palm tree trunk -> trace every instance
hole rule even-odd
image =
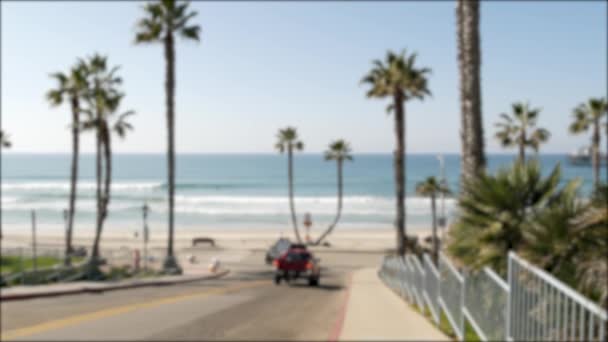
[[[593,125],[592,146],[592,158],[594,177],[594,185],[596,190],[600,183],[600,125],[599,118],[595,118]]]
[[[102,169],[101,160],[102,156],[101,145],[102,144],[101,131],[100,132],[101,127],[97,126],[96,129],[96,200],[97,204],[96,221],[96,229],[94,241],[91,256],[91,262],[96,263],[99,257],[99,242],[102,218],[102,196],[101,189]],[[100,116],[99,112],[97,117],[99,121]]]
[[[301,243],[301,238],[300,238],[296,215],[294,202],[293,179],[293,148],[290,143],[288,146],[288,182],[289,198],[291,215],[292,223],[294,228],[294,232],[298,243]]]
[[[406,218],[405,205],[405,163],[404,159],[405,147],[404,130],[405,132],[405,109],[403,105],[403,94],[398,92],[394,95],[395,107],[395,124],[396,148],[394,158],[394,165],[396,189],[396,211],[397,215],[396,220],[397,254],[403,256],[405,253],[405,245],[406,233],[405,222]]]
[[[105,181],[104,189],[103,212],[102,219],[99,233],[100,237],[104,226],[103,225],[108,214],[108,208],[110,200],[111,180],[111,171],[112,167],[111,156],[111,133],[108,127],[107,122],[104,122],[104,134],[103,139],[105,166],[105,175],[104,173]]]
[[[461,165],[461,183],[478,175],[485,167],[486,163],[484,149],[483,129],[481,109],[480,64],[479,13],[479,0],[458,0],[456,14],[457,12],[458,55],[460,75],[461,119],[462,160]]]
[[[436,207],[436,198],[435,193],[431,193],[431,200],[432,222],[432,227],[433,249],[433,260],[436,266],[437,265],[438,265],[439,248],[438,243],[437,230]]]
[[[335,219],[325,232],[318,238],[314,244],[317,245],[321,243],[323,239],[331,233],[338,222],[340,218],[341,214],[342,207],[343,187],[342,178],[343,180],[342,173],[343,159],[337,159],[337,174],[338,194],[338,198],[337,213]]]
[[[522,125],[522,130],[520,139],[519,150],[519,157],[522,164],[526,162],[526,156],[525,152],[527,136],[527,132],[526,127],[528,123],[526,118],[526,120]]]
[[[178,265],[174,255],[174,200],[175,178],[175,157],[174,134],[174,122],[175,118],[174,109],[174,99],[175,83],[174,79],[175,69],[175,56],[173,34],[170,26],[165,39],[164,45],[166,65],[166,85],[167,129],[168,149],[167,153],[168,163],[168,202],[169,206],[168,215],[168,240],[167,255],[164,264],[164,270],[173,273],[182,273]]]
[[[79,157],[79,102],[78,97],[75,96],[71,98],[72,104],[72,145],[73,149],[72,153],[71,174],[71,179],[69,203],[69,208],[67,220],[65,254],[64,265],[67,266],[71,265],[71,260],[70,255],[72,252],[72,238],[75,210],[75,206],[77,191],[78,165]]]

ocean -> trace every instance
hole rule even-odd
[[[287,195],[287,159],[285,155],[273,154],[181,154],[177,156],[176,189],[176,229],[212,229],[290,227],[289,205]],[[68,207],[70,154],[22,154],[4,153],[2,157],[2,208],[1,222],[5,232],[29,228],[31,210],[36,210],[39,230],[60,230],[64,228],[63,210]],[[105,226],[106,231],[141,228],[143,203],[150,206],[149,223],[151,230],[166,230],[167,197],[166,182],[166,159],[164,154],[122,154],[113,156],[113,181],[109,215]],[[395,213],[393,169],[391,154],[354,154],[354,161],[345,163],[343,210],[340,226],[352,228],[391,229]],[[322,154],[297,154],[294,161],[296,210],[299,221],[307,211],[312,217],[314,229],[322,229],[333,220],[336,210],[336,163],[324,161]],[[430,175],[440,176],[439,164],[435,154],[415,154],[407,156],[407,223],[412,229],[430,227],[430,201],[415,194],[415,185]],[[85,226],[92,230],[95,218],[95,197],[94,154],[81,155],[75,227]],[[569,165],[565,155],[540,155],[544,173],[549,173],[553,166],[561,163],[563,182],[578,177],[583,179],[582,193],[589,193],[592,186],[592,167]],[[446,178],[453,192],[458,193],[459,155],[444,155]],[[502,165],[507,165],[514,159],[515,155],[488,155],[489,169],[495,170]],[[449,218],[455,214],[455,199],[446,198],[445,209]]]

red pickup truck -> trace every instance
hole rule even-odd
[[[279,284],[283,279],[288,283],[299,278],[307,278],[310,286],[316,286],[319,284],[320,272],[319,260],[314,258],[311,252],[307,250],[304,245],[298,245],[294,244],[273,261],[276,270],[275,273],[275,284]]]

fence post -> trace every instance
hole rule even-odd
[[[461,341],[465,341],[465,318],[464,311],[463,311],[465,307],[465,298],[466,278],[466,274],[464,271],[462,274],[462,283],[461,290],[460,307],[462,312],[461,315],[460,325],[461,327]]]
[[[507,289],[507,298],[506,315],[505,313],[506,320],[505,335],[505,339],[509,341],[513,339],[511,331],[511,309],[512,311],[511,304],[512,298],[511,294],[512,286],[512,266],[511,255],[512,251],[509,249],[507,263],[508,268]]]

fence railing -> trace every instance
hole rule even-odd
[[[439,324],[442,312],[460,341],[465,339],[465,318],[482,340],[539,341],[537,340],[600,341],[608,342],[606,329],[608,322],[606,310],[546,272],[538,268],[511,252],[508,257],[508,277],[507,282],[488,267],[476,272],[460,272],[446,256],[440,253],[437,268],[429,256],[424,254],[421,261],[417,256],[408,254],[403,258],[395,256],[385,258],[379,273],[381,277],[388,286],[408,301],[424,310],[428,308],[435,323]]]

